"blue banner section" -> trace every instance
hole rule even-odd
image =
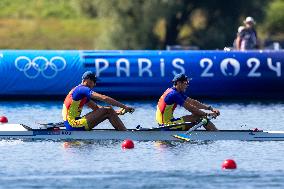
[[[45,95],[66,95],[72,88],[80,83],[82,74],[88,70],[95,71],[100,80],[94,90],[100,93],[127,98],[146,97],[160,96],[166,89],[172,85],[171,81],[175,74],[184,73],[193,78],[187,92],[189,96],[216,97],[251,97],[257,97],[280,98],[284,97],[284,86],[283,71],[284,51],[248,51],[244,52],[238,51],[140,51],[87,51],[65,50],[2,50],[0,53],[0,95],[8,97],[12,95],[36,95],[40,96]]]

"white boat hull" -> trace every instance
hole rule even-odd
[[[185,131],[166,131],[144,130],[138,130],[118,131],[111,129],[97,129],[90,131],[67,131],[64,129],[54,129],[50,130],[42,129],[35,129],[29,130],[19,124],[2,124],[0,127],[0,139],[32,139],[55,140],[120,140],[131,139],[137,141],[180,141],[172,135],[181,134]],[[211,131],[197,130],[189,134],[191,140],[208,140],[212,141],[219,140],[232,140],[255,141],[284,141],[284,131],[263,131],[241,130],[229,130]]]

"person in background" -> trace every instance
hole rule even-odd
[[[256,23],[252,17],[246,17],[246,18],[244,21],[245,27],[238,36],[236,41],[237,49],[240,50],[250,50],[255,49],[258,47],[257,34],[257,33],[254,27]]]
[[[209,116],[216,117],[220,115],[220,111],[216,109],[209,105],[203,104],[198,101],[188,97],[185,94],[185,92],[188,87],[190,83],[191,78],[189,78],[184,74],[179,74],[174,77],[172,81],[173,83],[173,87],[167,89],[160,98],[157,105],[156,116],[156,121],[160,126],[174,124],[178,123],[178,124],[186,122],[196,123],[200,122],[202,118]],[[179,118],[174,118],[173,113],[178,104],[183,107],[188,111],[192,113]],[[216,131],[217,129],[213,123],[210,121],[204,126],[206,130]],[[194,125],[184,125],[180,125],[171,129],[183,130],[187,130]],[[212,111],[209,113],[202,110],[207,110]]]
[[[68,94],[65,99],[63,106],[62,113],[64,124],[67,130],[90,130],[97,125],[105,120],[109,120],[109,121],[116,130],[127,130],[120,118],[117,116],[123,114],[127,112],[134,113],[134,108],[125,105],[114,99],[110,97],[93,91],[94,86],[95,87],[97,80],[95,73],[88,71],[83,74],[81,84],[73,88]],[[111,105],[116,106],[121,108],[121,110],[116,111],[110,106],[99,106],[93,101],[95,100],[102,101]],[[84,105],[86,105],[93,110],[92,111],[81,117],[81,113]]]
[[[238,29],[235,40],[234,39],[233,45],[233,49],[238,49],[237,46],[237,40],[241,33],[245,28],[245,26],[239,26]]]

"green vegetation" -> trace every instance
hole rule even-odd
[[[225,46],[231,46],[238,27],[246,16],[253,16],[257,22],[257,29],[262,40],[268,38],[280,40],[284,40],[284,4],[283,0],[249,0],[233,0],[229,1],[225,0],[150,0],[0,0],[0,36],[1,42],[0,47],[3,49],[163,49],[168,45],[181,45],[198,46],[202,49],[221,49]]]
[[[79,18],[82,16],[80,12],[80,7],[77,6],[79,2],[80,1],[64,0],[1,0],[0,2],[0,6],[1,10],[0,15],[1,18],[5,18],[26,19],[44,19],[49,18],[66,19],[70,19]]]
[[[264,29],[268,32],[266,32],[270,39],[274,40],[278,40],[283,41],[284,39],[284,11],[283,13],[284,7],[284,1],[282,0],[275,0],[269,5],[267,10],[266,11],[266,15],[267,15],[264,26],[265,26]]]

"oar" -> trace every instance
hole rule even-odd
[[[157,126],[158,127],[144,128],[139,125],[135,128],[138,130],[163,130],[168,129],[166,130],[170,129],[169,130],[173,129],[171,130],[177,129],[176,126],[181,126],[179,125],[186,126],[193,126],[194,123],[190,122],[184,122],[180,123],[166,124],[165,124]]]
[[[55,123],[36,123],[47,128],[57,127],[64,126],[64,122],[59,122]]]
[[[174,137],[182,140],[188,141],[192,140],[190,139],[190,135],[188,135],[188,134],[200,127],[207,124],[209,120],[210,120],[214,117],[209,116],[211,117],[203,118],[201,122],[197,124],[184,133],[183,134],[179,134],[173,135]]]

